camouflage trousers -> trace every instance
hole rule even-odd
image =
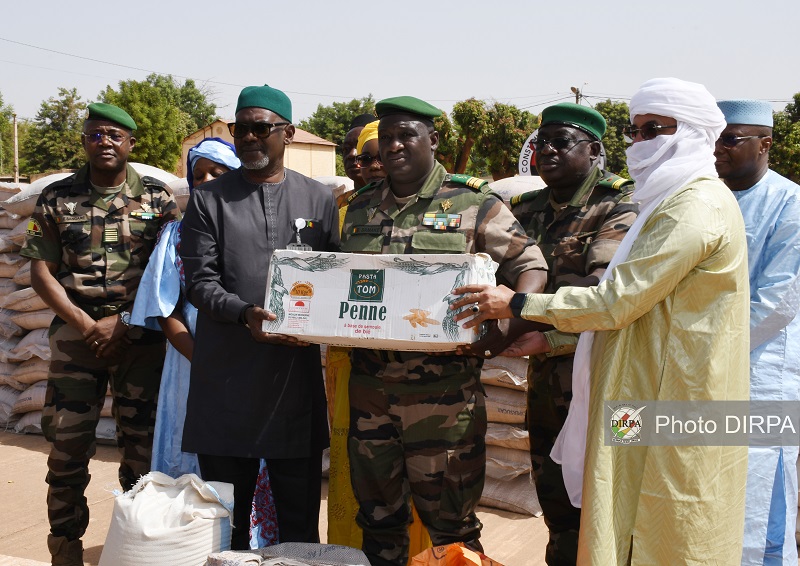
[[[484,486],[486,417],[485,398],[479,379],[481,360],[457,356],[432,357],[421,353],[353,349],[349,388],[350,404],[350,435],[348,445],[353,491],[360,508],[355,520],[363,530],[363,550],[373,566],[395,565],[403,566],[407,563],[409,542],[408,526],[412,520],[410,505],[411,498],[435,546],[461,541],[475,550],[482,550],[479,541],[481,524],[475,513]]]
[[[165,351],[164,334],[137,327],[127,330],[132,342],[123,354],[111,359],[98,359],[84,341],[79,332],[56,317],[50,328],[51,359],[42,424],[43,433],[51,444],[46,481],[49,485],[47,497],[48,513],[52,535],[73,540],[82,537],[88,525],[89,511],[84,493],[90,479],[87,464],[96,451],[95,432],[109,383],[113,396],[113,413],[117,426],[117,443],[121,456],[118,479],[125,490],[130,489],[140,476],[149,472],[158,392]]]
[[[572,566],[576,565],[581,510],[572,505],[565,487],[560,465],[550,459],[550,452],[565,422],[572,397],[572,377],[573,355],[548,358],[541,355],[531,357],[528,372],[527,422],[530,438],[530,446],[533,475],[545,523],[549,530],[549,539],[545,554],[545,562],[551,566]]]

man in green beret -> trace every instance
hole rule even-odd
[[[520,329],[493,326],[486,337],[461,351],[435,356],[420,352],[399,352],[354,348],[349,393],[351,419],[349,453],[354,494],[360,505],[356,523],[363,529],[363,549],[373,566],[407,564],[411,497],[434,545],[462,542],[478,551],[481,525],[475,513],[484,485],[487,417],[480,373],[483,359],[503,350]],[[383,254],[442,254],[487,253],[499,264],[498,277],[519,289],[544,289],[547,265],[537,247],[501,200],[490,192],[485,181],[466,175],[449,175],[434,157],[439,138],[432,121],[443,113],[439,109],[419,99],[403,96],[377,102],[379,155],[389,177],[356,191],[350,198],[342,233],[342,249],[347,252]]]
[[[511,199],[512,212],[543,252],[549,272],[546,294],[566,286],[587,287],[597,285],[618,247],[637,215],[637,206],[630,201],[634,183],[600,168],[601,140],[606,131],[606,122],[602,115],[592,108],[567,102],[547,107],[542,113],[541,125],[533,142],[537,170],[547,187],[516,196]],[[572,565],[576,564],[580,509],[572,506],[565,489],[560,467],[550,457],[550,452],[567,416],[572,395],[572,369],[578,335],[551,330],[525,334],[507,355],[530,355],[528,378],[527,418],[533,474],[539,500],[550,535],[545,554],[545,562],[550,565]]]
[[[249,549],[249,515],[262,457],[266,462],[277,514],[281,542],[319,542],[322,454],[329,440],[319,346],[302,343],[293,338],[262,332],[262,322],[276,317],[264,309],[269,264],[275,249],[325,250],[339,251],[338,212],[331,189],[284,166],[284,153],[294,136],[291,102],[284,92],[265,85],[243,88],[236,107],[235,122],[228,125],[242,167],[196,188],[186,210],[180,251],[184,263],[187,297],[198,309],[196,332],[182,450],[197,453],[203,479],[234,483],[233,550]]]
[[[163,333],[130,326],[130,313],[138,286],[162,225],[181,216],[170,190],[158,179],[140,175],[126,162],[135,144],[135,122],[125,111],[111,104],[90,104],[81,139],[88,161],[78,172],[43,189],[27,229],[27,240],[20,254],[31,259],[32,287],[56,314],[49,331],[52,352],[42,424],[43,433],[52,445],[48,461],[48,513],[51,530],[47,543],[55,566],[83,566],[81,539],[90,520],[84,492],[89,482],[88,463],[95,450],[95,432],[107,387],[111,386],[121,459],[118,479],[126,491],[149,470],[158,391],[165,350]]]

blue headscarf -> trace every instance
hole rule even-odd
[[[193,190],[193,168],[199,158],[205,158],[217,163],[224,165],[232,170],[238,169],[242,164],[236,155],[235,150],[233,145],[226,141],[216,137],[210,138],[205,138],[189,150],[187,158],[187,179],[190,190]]]

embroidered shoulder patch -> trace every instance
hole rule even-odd
[[[31,236],[40,237],[42,236],[42,229],[40,225],[36,219],[30,218],[28,222],[26,230],[26,234]]]

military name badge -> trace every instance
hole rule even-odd
[[[30,218],[28,222],[26,230],[26,234],[31,236],[42,237],[42,229],[40,225],[36,219]]]
[[[314,228],[314,220],[307,220],[303,218],[298,218],[294,220],[294,225],[296,241],[287,245],[287,249],[298,251],[312,251],[313,248],[309,245],[302,242],[301,240],[300,231],[305,228]]]
[[[422,225],[430,227],[435,230],[441,230],[456,229],[460,227],[461,219],[461,214],[425,213],[423,218]]]

